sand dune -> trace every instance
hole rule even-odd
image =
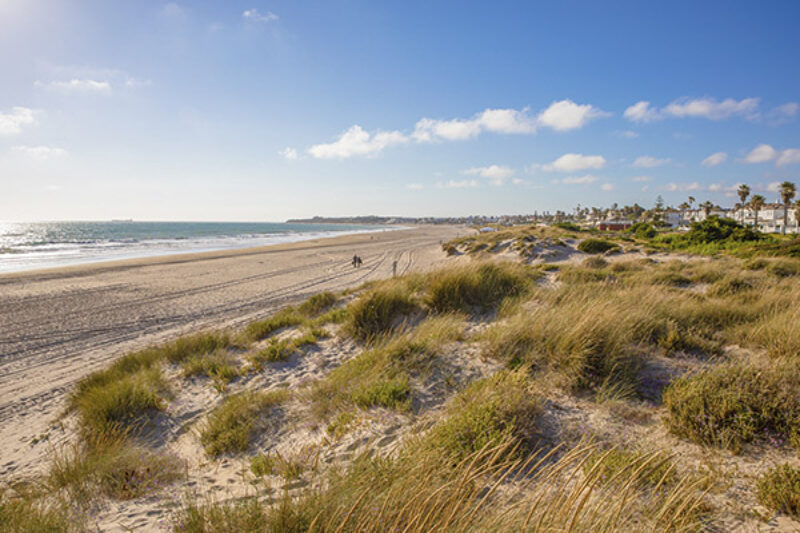
[[[0,277],[0,431],[5,436],[0,443],[0,475],[27,472],[37,464],[45,448],[29,446],[33,438],[52,429],[71,385],[89,372],[133,349],[194,330],[238,324],[266,315],[283,306],[305,299],[312,293],[358,286],[365,281],[392,276],[392,262],[398,262],[398,274],[435,267],[446,259],[439,244],[468,231],[462,227],[429,226],[405,230],[342,237],[252,249],[131,260],[4,275]],[[354,269],[349,262],[355,252],[365,260],[361,269]]]

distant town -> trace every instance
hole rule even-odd
[[[637,204],[621,206],[614,204],[607,208],[577,206],[572,212],[558,210],[553,212],[546,211],[520,215],[445,217],[393,217],[371,216],[341,217],[315,217],[308,219],[291,219],[286,222],[294,223],[383,224],[387,225],[408,224],[422,224],[511,225],[533,223],[548,223],[571,222],[586,227],[595,227],[601,230],[624,230],[639,222],[651,222],[658,227],[680,229],[689,227],[691,223],[702,221],[711,216],[733,219],[743,225],[754,227],[763,233],[800,233],[797,226],[800,219],[800,201],[793,202],[796,195],[796,184],[787,181],[779,185],[775,202],[768,202],[764,195],[752,194],[748,185],[740,185],[736,192],[739,202],[729,207],[721,206],[708,201],[699,203],[693,195],[677,206],[666,206],[661,197],[657,198],[654,206],[648,209]]]

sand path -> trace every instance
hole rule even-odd
[[[463,227],[423,226],[412,229],[341,237],[251,249],[110,262],[23,273],[0,275],[0,436],[0,476],[25,471],[38,460],[30,454],[30,439],[47,431],[58,416],[71,385],[90,372],[133,349],[185,333],[211,327],[232,326],[264,316],[321,290],[340,290],[391,275],[393,261],[398,261],[398,273],[433,268],[446,259],[439,244],[469,231]],[[349,262],[355,252],[365,260],[361,269],[354,269]]]

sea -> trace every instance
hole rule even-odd
[[[154,222],[116,220],[103,222],[99,221],[36,222],[26,223],[0,222],[0,273],[114,260],[185,253],[235,249],[292,242],[350,234],[391,230],[397,227],[364,225],[256,222]]]

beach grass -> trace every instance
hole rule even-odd
[[[209,456],[215,457],[228,453],[233,453],[246,451],[255,433],[263,421],[263,417],[273,408],[287,400],[289,396],[288,391],[282,390],[265,392],[245,392],[227,396],[209,415],[207,420],[200,430],[200,441]]]

